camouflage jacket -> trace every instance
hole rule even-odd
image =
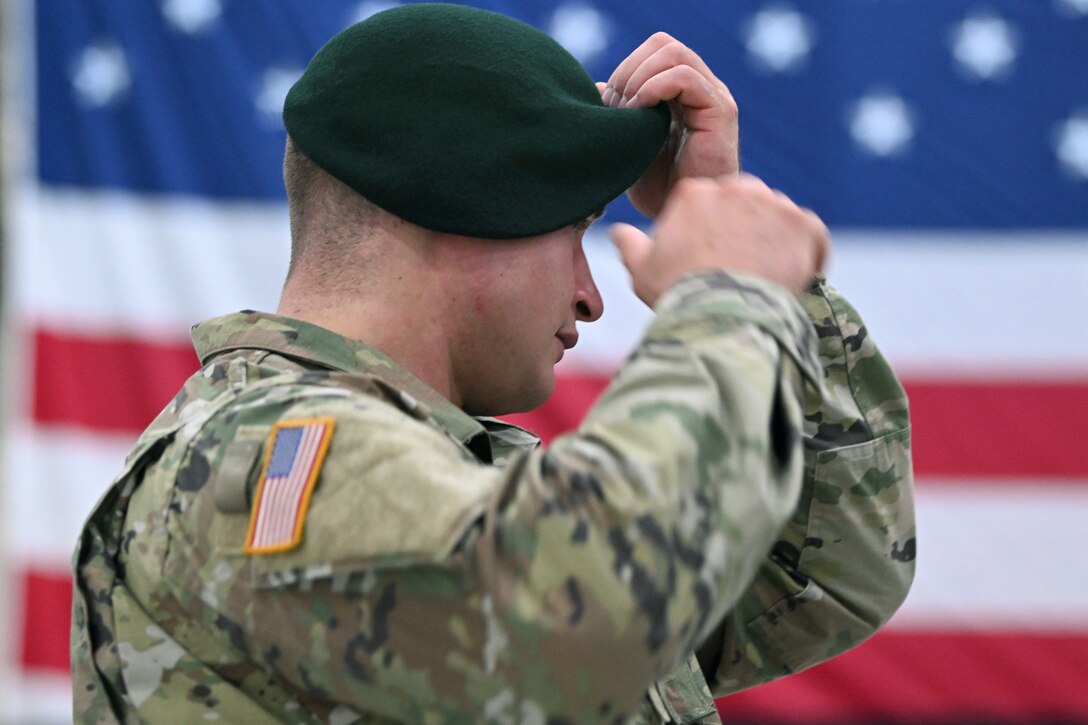
[[[72,647],[75,719],[80,722],[378,722],[449,723],[718,722],[711,693],[726,694],[811,666],[864,640],[889,617],[905,596],[913,573],[914,536],[908,417],[904,393],[849,304],[824,283],[798,301],[757,280],[710,272],[684,279],[662,299],[644,339],[578,429],[542,449],[531,434],[495,420],[470,418],[379,352],[313,325],[248,311],[199,324],[192,333],[203,365],[141,437],[122,472],[89,518],[76,549]],[[295,509],[276,503],[273,480],[285,463],[309,460]],[[321,434],[311,453],[273,454],[298,426]],[[286,529],[266,547],[259,533],[286,510]]]

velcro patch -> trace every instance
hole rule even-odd
[[[317,418],[278,422],[272,429],[268,438],[266,457],[258,484],[256,500],[252,509],[244,551],[248,554],[264,554],[281,553],[296,548],[301,541],[305,519],[311,496],[327,451],[334,426],[333,418]]]

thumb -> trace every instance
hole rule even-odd
[[[612,241],[620,253],[621,259],[633,278],[637,276],[637,271],[642,269],[648,257],[653,245],[652,239],[639,229],[631,225],[622,223],[612,224],[609,230]]]
[[[623,263],[629,272],[633,290],[638,297],[650,307],[655,304],[657,295],[653,290],[654,285],[647,279],[649,259],[654,243],[652,239],[636,227],[627,224],[617,223],[610,226],[610,236],[620,255]]]

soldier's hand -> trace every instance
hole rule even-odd
[[[716,77],[696,53],[665,33],[657,33],[647,40],[618,66],[606,84],[598,84],[604,104],[616,107],[652,107],[663,101],[669,102],[673,118],[668,140],[658,157],[643,176],[627,192],[632,204],[647,217],[654,219],[659,215],[673,186],[681,179],[695,177],[715,177],[739,173],[738,140],[738,110],[734,99],[726,85]]]
[[[709,179],[683,179],[677,183],[656,223],[652,238],[633,226],[622,224],[612,225],[610,233],[632,278],[633,290],[646,304],[653,306],[661,294],[687,273],[717,269],[761,277],[797,293],[804,290],[823,267],[829,254],[830,241],[827,228],[813,212],[800,208],[780,192],[774,191],[754,176],[742,174]]]

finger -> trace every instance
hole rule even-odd
[[[630,99],[636,95],[647,81],[673,68],[680,67],[690,67],[709,87],[721,89],[721,94],[731,102],[732,98],[725,86],[710,70],[698,55],[685,46],[677,42],[673,42],[662,47],[644,60],[631,74],[624,86],[614,86],[615,90],[624,98]]]
[[[745,172],[740,172],[734,175],[730,174],[721,176],[717,179],[721,185],[726,187],[733,185],[753,191],[757,191],[766,196],[776,196],[793,206],[793,202],[784,193],[772,190],[763,180],[756,176]]]
[[[637,87],[655,74],[674,66],[685,65],[692,67],[710,82],[721,84],[700,56],[689,48],[665,33],[659,33],[654,35],[617,67],[608,83],[615,93],[611,103],[616,106],[618,98],[630,98],[637,91]],[[633,78],[638,84],[632,83]]]
[[[788,208],[795,213],[799,213],[804,219],[804,223],[812,229],[816,229],[818,225],[822,225],[822,221],[810,210],[799,205],[784,192],[778,189],[771,189],[767,187],[773,194],[776,199],[781,203],[784,208]],[[765,185],[761,180],[761,184]]]
[[[689,66],[677,66],[664,71],[650,79],[640,88],[638,93],[625,103],[621,103],[621,107],[651,107],[662,101],[676,101],[681,104],[686,127],[692,130],[716,130],[725,125],[726,117],[725,109],[718,103],[720,97],[702,75]]]
[[[595,84],[599,93],[602,97],[602,103],[608,87],[605,82],[596,82]],[[604,104],[607,105],[607,103]]]
[[[638,273],[643,267],[653,246],[653,240],[639,229],[631,225],[622,223],[615,223],[610,226],[609,233],[612,241],[620,253],[622,262],[631,274],[633,279],[637,278]]]
[[[667,44],[675,40],[667,34],[659,32],[651,36],[622,61],[613,72],[607,83],[609,90],[606,94],[605,105],[618,106],[621,95],[615,91],[626,86],[627,80],[634,71],[648,57]]]

